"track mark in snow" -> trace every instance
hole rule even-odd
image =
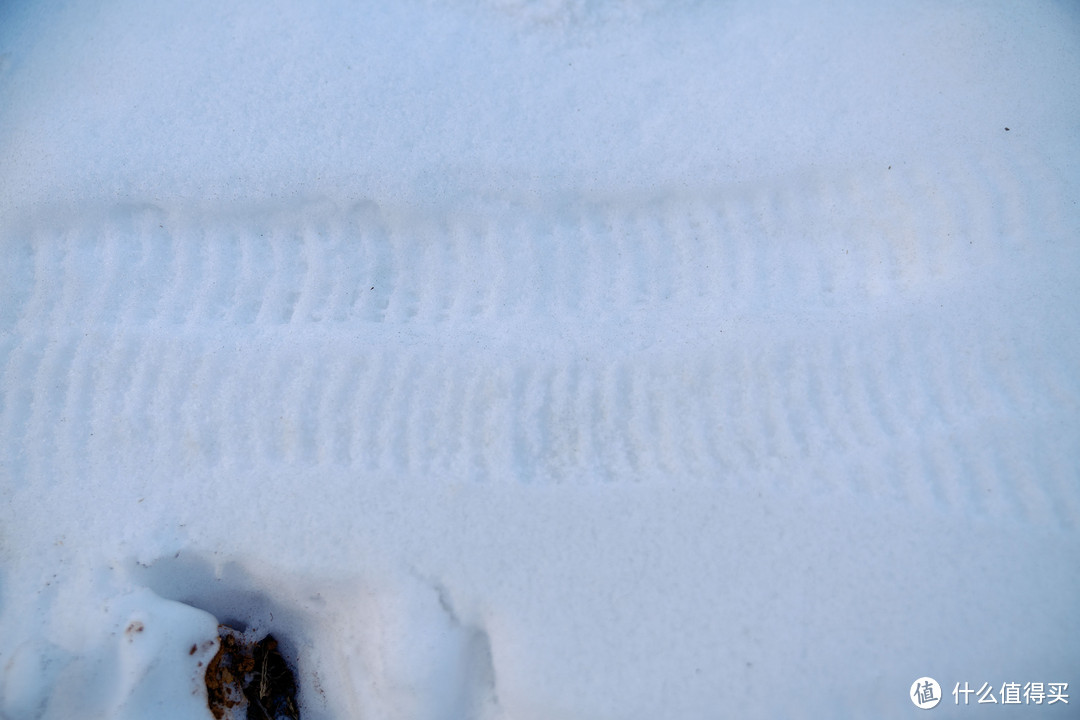
[[[282,219],[267,229],[244,217],[167,220],[172,231],[110,216],[65,230],[66,243],[42,237],[32,241],[32,257],[14,252],[36,266],[33,290],[16,293],[6,314],[36,325],[47,318],[92,324],[182,322],[192,326],[225,323],[233,325],[407,323],[425,327],[543,315],[572,322],[602,314],[624,316],[635,309],[684,308],[685,312],[770,313],[805,307],[849,307],[883,298],[906,299],[944,280],[1032,251],[1045,242],[1033,236],[1042,218],[1016,215],[1025,204],[1044,208],[1049,217],[1062,212],[1000,168],[945,165],[935,173],[899,172],[827,182],[816,177],[790,186],[738,189],[636,202],[564,204],[538,209],[417,221],[380,215],[376,208],[342,212],[326,207],[321,218]],[[154,283],[139,282],[137,277],[163,262],[168,266]],[[996,173],[988,182],[975,177],[982,171]],[[1069,224],[1060,218],[1051,233]]]
[[[586,478],[673,483],[696,478],[728,483],[841,490],[925,500],[924,483],[936,505],[965,507],[974,502],[988,513],[1073,516],[1076,490],[1067,469],[1045,458],[1077,459],[1059,428],[1075,414],[1075,396],[1039,356],[1025,358],[1024,372],[1043,373],[1052,380],[1032,383],[1020,412],[1027,419],[1025,432],[1015,437],[1015,416],[987,386],[995,381],[982,364],[962,362],[963,354],[948,342],[927,344],[932,358],[955,356],[932,386],[941,392],[909,400],[920,388],[919,369],[931,366],[920,345],[911,346],[880,330],[859,333],[864,353],[821,342],[776,344],[751,356],[740,349],[700,349],[677,356],[651,354],[632,360],[605,357],[530,359],[514,370],[497,361],[440,354],[420,357],[402,349],[362,350],[333,341],[261,355],[250,348],[221,348],[214,336],[163,342],[138,335],[84,338],[78,333],[32,336],[10,350],[4,377],[4,431],[12,478],[49,477],[101,464],[120,469],[152,464],[212,467],[223,462],[344,466],[422,477],[558,482]],[[877,458],[880,465],[842,478],[834,470],[862,458]],[[990,501],[978,493],[987,487],[1020,502]],[[990,349],[966,339],[963,348],[984,356]],[[1047,438],[1034,444],[1034,428]]]
[[[730,486],[851,492],[949,508],[975,506],[984,514],[1078,522],[1080,502],[1066,430],[1080,412],[1075,350],[1017,314],[985,317],[976,280],[986,270],[1008,286],[1017,267],[1031,273],[1074,259],[1062,241],[1078,223],[1055,191],[1035,193],[1022,176],[1046,170],[1008,158],[985,168],[945,163],[940,168],[644,200],[576,203],[420,220],[385,214],[377,208],[317,208],[300,218],[188,217],[147,210],[119,211],[57,230],[2,238],[21,267],[4,293],[0,402],[5,464],[16,484],[55,472],[87,472],[99,462],[132,469],[146,462],[194,468],[230,463],[325,465],[422,477],[553,483],[595,478],[610,482],[706,480]],[[1051,322],[1062,322],[1052,307],[1032,306]]]

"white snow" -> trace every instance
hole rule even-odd
[[[210,718],[201,672],[216,650],[216,622],[274,634],[297,670],[304,719],[895,718],[918,712],[907,695],[915,678],[935,677],[944,693],[938,712],[1070,717],[1080,700],[1004,708],[1004,683],[1066,683],[1080,693],[1080,347],[1076,290],[1080,276],[1080,10],[1065,2],[662,2],[650,0],[435,0],[169,4],[49,0],[0,6],[0,656],[0,719]],[[953,686],[992,684],[998,708],[955,707]]]

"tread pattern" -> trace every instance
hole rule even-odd
[[[1064,240],[1079,228],[1077,209],[1058,194],[1068,183],[1042,164],[998,159],[978,167],[953,162],[929,172],[896,170],[681,196],[570,203],[419,219],[359,206],[345,211],[321,206],[292,215],[167,213],[154,208],[127,208],[58,229],[43,223],[1,237],[11,263],[0,300],[0,429],[2,462],[17,489],[34,478],[91,475],[103,466],[132,471],[156,462],[198,468],[256,463],[336,466],[433,482],[442,478],[539,483],[706,481],[732,487],[864,494],[868,497],[1075,525],[1080,517],[1080,448],[1069,435],[1080,409],[1077,346],[1052,330],[1064,320],[1043,298],[1029,299],[1012,311],[984,304],[1043,272],[1067,286],[1080,266]],[[983,276],[1004,278],[1002,288],[979,288]]]

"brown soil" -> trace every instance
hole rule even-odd
[[[295,700],[296,685],[293,673],[278,650],[277,641],[270,635],[256,642],[245,639],[242,634],[224,625],[219,625],[220,648],[208,665],[205,675],[209,708],[217,720],[233,719],[246,706],[246,720],[299,720],[300,716]]]

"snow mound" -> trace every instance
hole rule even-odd
[[[54,608],[49,628],[53,643],[32,635],[16,647],[4,664],[0,696],[5,718],[108,718],[114,720],[144,720],[151,717],[166,720],[209,720],[204,672],[219,647],[216,618],[207,613],[184,604],[162,598],[146,588],[136,588],[108,598],[103,605],[66,607],[73,615],[65,616],[63,606]]]

